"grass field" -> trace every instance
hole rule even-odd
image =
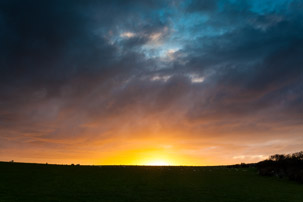
[[[242,168],[238,169],[234,168],[216,167],[159,167],[131,166],[127,167],[121,166],[70,166],[12,163],[0,162],[0,201],[93,201],[106,201],[110,202],[121,201],[128,201],[132,202],[136,201],[149,202],[167,201],[178,202],[184,201],[188,202],[192,201],[215,202],[240,201],[277,202],[281,201],[298,202],[303,202],[303,184],[300,184],[286,180],[270,177],[263,177],[259,176],[254,168]]]

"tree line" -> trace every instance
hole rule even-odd
[[[282,178],[288,178],[295,181],[303,183],[303,151],[299,152],[298,152],[291,154],[276,154],[271,156],[267,159],[256,164],[256,167],[260,175],[265,176],[276,176]]]

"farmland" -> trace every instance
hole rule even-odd
[[[171,201],[175,202],[190,201],[204,201],[208,202],[257,201],[276,202],[278,201],[303,202],[303,185],[298,183],[274,177],[265,177],[259,176],[254,168],[201,167],[189,167],[161,166],[157,167],[149,166],[78,166],[56,165],[33,164],[0,162],[0,201],[93,201],[106,201],[110,202],[131,201]]]

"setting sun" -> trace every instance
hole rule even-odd
[[[152,161],[148,161],[142,165],[153,166],[167,166],[171,165],[171,163],[165,160],[150,160]]]

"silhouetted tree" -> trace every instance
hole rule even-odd
[[[299,182],[303,182],[303,151],[295,153],[286,155],[282,154],[276,154],[269,157],[269,159],[259,162],[256,166],[258,170],[260,175],[267,176],[276,176],[281,178],[286,177],[292,180],[298,181]]]

